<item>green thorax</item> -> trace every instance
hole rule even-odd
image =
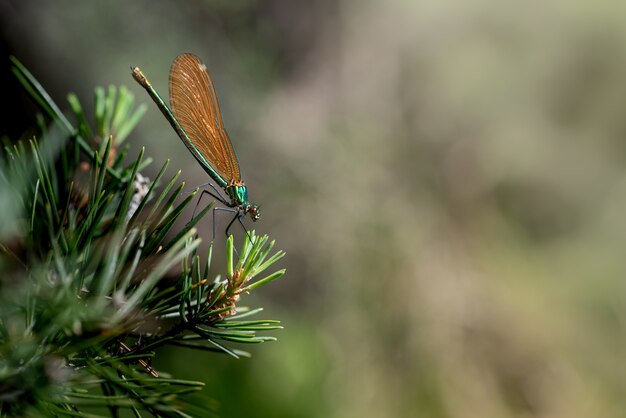
[[[231,200],[232,206],[242,206],[246,207],[249,206],[247,186],[242,183],[238,184],[230,184],[225,188],[226,192]]]

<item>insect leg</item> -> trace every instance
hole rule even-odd
[[[225,231],[225,232],[227,239],[229,235],[228,233],[230,228],[236,219],[238,219],[241,215],[237,212],[233,218],[228,225]]]
[[[215,194],[208,190],[204,189],[203,189],[194,208],[194,210],[192,214],[192,220],[195,216],[195,214],[198,207],[202,198],[205,194],[211,196],[219,201],[224,205],[228,205],[228,203],[219,193]],[[217,191],[214,186],[211,184],[210,185]]]
[[[250,233],[245,226],[243,222],[243,218],[245,217],[245,213],[237,217],[237,219],[242,227],[246,234],[246,235],[250,241],[251,245],[253,243],[252,240],[251,234]],[[231,223],[232,225],[232,222]]]
[[[228,205],[228,201],[227,198],[222,195],[220,191],[214,184],[209,182],[202,186],[204,186],[208,185],[209,186],[214,190],[218,197],[217,197],[223,204]]]
[[[235,221],[236,220],[238,220],[243,229],[251,243],[252,243],[252,240],[250,232],[247,229],[243,223],[242,219],[245,217],[245,213],[240,214],[239,211],[233,218],[228,225],[225,231],[226,236],[228,237],[229,235],[229,230]]]
[[[233,208],[227,207],[214,207],[213,210],[213,241],[215,238],[215,232],[216,216],[216,212],[219,211],[235,213],[238,213],[238,210]],[[226,229],[226,235],[228,238],[228,230],[232,224],[234,220],[233,218],[233,221],[231,221]],[[234,216],[237,217],[237,215]]]

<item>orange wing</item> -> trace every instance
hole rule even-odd
[[[241,181],[239,165],[231,143],[223,124],[217,98],[212,81],[206,67],[198,57],[189,53],[180,54],[174,61],[170,71],[170,103],[174,115],[187,134],[193,144],[219,174],[228,182],[232,180]]]

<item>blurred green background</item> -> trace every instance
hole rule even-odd
[[[181,52],[194,52],[204,60],[213,75],[224,117],[253,200],[263,205],[263,219],[253,227],[272,236],[286,253],[287,276],[248,299],[251,306],[264,305],[266,317],[282,319],[286,329],[275,334],[280,341],[252,348],[252,360],[175,350],[166,351],[156,367],[173,371],[180,377],[205,380],[212,407],[225,417],[548,417],[552,418],[623,417],[626,412],[626,221],[626,3],[611,1],[500,2],[495,0],[399,1],[113,1],[103,2],[0,0],[0,28],[5,64],[9,53],[17,54],[60,104],[71,90],[90,103],[94,85],[124,84],[151,107],[130,140],[158,162],[171,157],[170,174],[180,168],[190,189],[208,179],[130,74],[129,65],[139,65],[165,96],[170,62]],[[26,116],[33,109],[5,70],[1,88],[19,104],[3,113],[2,134],[18,135],[30,122]],[[202,228],[210,238],[209,219]]]

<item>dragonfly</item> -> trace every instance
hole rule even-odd
[[[226,228],[226,235],[236,219],[246,231],[242,220],[247,214],[255,223],[261,216],[259,205],[249,202],[248,189],[241,177],[239,164],[227,132],[224,127],[216,93],[212,80],[206,66],[195,54],[183,53],[173,60],[169,76],[170,109],[148,80],[139,67],[131,67],[132,76],[148,93],[187,148],[214,182],[226,193],[226,199],[212,183],[208,183],[215,193],[205,189],[201,192],[200,199],[206,192],[227,207],[217,207],[212,210],[234,211],[235,215]],[[213,236],[215,236],[215,215],[213,225]]]

